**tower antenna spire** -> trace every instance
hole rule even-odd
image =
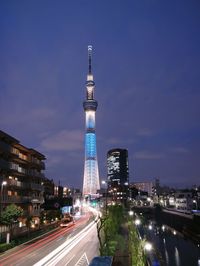
[[[91,66],[92,52],[92,45],[88,45],[88,53],[89,67],[89,74],[93,73],[92,72],[91,70]]]
[[[97,192],[100,188],[99,175],[97,155],[96,144],[95,120],[95,114],[97,109],[98,103],[94,98],[95,83],[93,80],[91,65],[92,51],[92,46],[88,44],[88,51],[89,73],[87,74],[86,87],[86,98],[83,104],[85,115],[86,120],[85,121],[85,161],[84,165],[83,188],[83,193],[84,197],[93,195],[93,196],[97,194]]]

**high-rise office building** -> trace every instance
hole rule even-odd
[[[128,156],[128,151],[125,149],[121,149],[117,148],[115,149],[109,150],[107,154],[107,168],[108,188],[109,192],[112,196],[114,200],[123,200],[128,197],[127,196],[129,181],[129,177]]]
[[[92,195],[96,194],[98,189],[100,189],[99,178],[98,164],[97,157],[96,144],[95,121],[95,114],[98,104],[96,100],[94,98],[94,92],[95,84],[93,78],[92,70],[91,66],[92,52],[92,46],[88,46],[88,50],[89,70],[87,75],[86,88],[86,99],[83,103],[83,107],[85,112],[86,123],[85,142],[85,159],[84,168],[83,191],[83,195],[86,196]]]

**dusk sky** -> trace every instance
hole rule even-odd
[[[38,150],[46,156],[46,176],[64,185],[82,188],[84,164],[84,148],[85,116],[82,104],[86,94],[85,82],[88,69],[87,46],[93,44],[92,70],[96,84],[95,99],[99,102],[96,117],[97,152],[101,179],[106,179],[106,155],[108,150],[114,148],[127,148],[129,153],[129,163],[130,181],[147,181],[159,176],[161,184],[182,187],[200,183],[200,0],[165,0],[92,0],[57,1],[49,0],[0,0],[0,129],[19,140],[24,145]]]

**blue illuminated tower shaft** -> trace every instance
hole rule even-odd
[[[87,196],[88,195],[95,195],[100,188],[99,179],[98,163],[97,158],[96,144],[95,121],[95,114],[98,104],[96,100],[94,100],[94,92],[95,84],[93,80],[93,76],[91,70],[91,64],[92,46],[88,46],[89,71],[87,76],[86,87],[86,99],[83,103],[83,107],[85,112],[86,121],[85,144],[85,159],[84,170],[83,191],[83,195]]]

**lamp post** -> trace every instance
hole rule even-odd
[[[7,185],[7,181],[2,181],[1,186],[0,197],[1,195],[0,199],[1,197],[0,211],[0,218],[2,214],[3,200],[3,186],[6,186]]]
[[[199,209],[198,208],[197,205],[197,201],[195,200],[193,200],[193,204],[195,204],[195,210]]]
[[[106,211],[106,217],[107,215],[107,202],[108,190],[108,186],[107,182],[103,180],[102,183],[103,185],[107,184],[106,193],[106,199],[105,203],[106,207],[105,205],[106,209],[105,207]]]
[[[1,199],[0,206],[0,219],[2,215],[2,211],[3,203],[2,205],[3,201],[3,186],[6,186],[7,184],[7,182],[6,181],[2,181],[0,189],[0,201]],[[0,230],[1,228],[0,233],[0,240],[2,236],[2,229],[0,224]]]

